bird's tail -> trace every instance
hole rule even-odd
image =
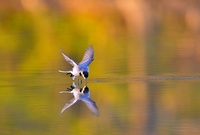
[[[74,77],[74,74],[73,76],[72,71],[65,71],[59,70],[59,72],[63,73],[67,73],[66,74],[71,76],[69,77]]]
[[[72,72],[70,71],[65,71],[59,70],[59,72],[63,73],[67,73],[67,74]]]

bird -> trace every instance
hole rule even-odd
[[[60,91],[60,93],[72,93],[74,97],[75,98],[73,98],[68,102],[65,104],[61,111],[61,114],[70,107],[78,101],[80,101],[80,100],[84,102],[93,114],[97,116],[99,115],[99,112],[95,102],[94,101],[90,99],[90,95],[89,88],[86,86],[85,86],[82,88],[77,87],[75,84],[70,87],[72,88],[68,88],[68,89],[64,91]]]
[[[62,54],[64,58],[67,62],[73,66],[72,70],[68,71],[65,71],[59,70],[59,72],[68,74],[74,80],[76,77],[81,76],[85,79],[87,79],[89,75],[89,67],[88,67],[90,63],[94,60],[94,50],[92,46],[90,46],[86,48],[84,55],[80,63],[75,62],[75,61],[70,58],[65,54],[64,54],[62,50],[61,51]]]

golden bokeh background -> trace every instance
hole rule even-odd
[[[158,1],[152,0],[83,0],[85,1],[76,0],[0,0],[0,85],[1,89],[0,96],[0,120],[1,134],[113,134],[176,134],[183,135],[200,133],[199,125],[200,113],[199,83],[200,61],[200,2],[196,0],[162,0]],[[65,95],[60,96],[59,91],[65,89],[66,85],[70,85],[70,79],[63,75],[57,72],[60,69],[64,70],[72,68],[64,60],[60,52],[60,48],[68,55],[79,63],[86,47],[92,44],[95,51],[95,59],[90,66],[89,87],[91,91],[91,96],[96,102],[101,112],[99,117],[92,117],[87,108],[84,108],[84,104],[71,108],[65,112],[64,116],[59,116],[60,110],[70,97]]]

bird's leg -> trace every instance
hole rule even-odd
[[[71,73],[68,73],[66,74],[71,76],[69,77],[73,77],[75,76]]]
[[[73,89],[77,87],[74,81],[71,86],[72,88],[73,86]]]
[[[78,84],[82,84],[82,80],[78,78]]]
[[[82,84],[82,80],[79,78],[75,78],[77,79],[73,82],[77,84],[77,86],[78,86]]]

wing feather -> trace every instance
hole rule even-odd
[[[76,62],[71,59],[66,55],[62,52],[62,49],[61,52],[64,58],[67,62],[73,66],[76,66],[78,64]]]
[[[63,108],[62,107],[61,113],[62,113],[75,103],[76,103],[78,99],[73,98],[68,102],[67,102]]]
[[[99,116],[99,112],[95,102],[89,98],[81,100],[84,101],[84,102],[93,114],[97,116],[98,114]]]
[[[79,64],[81,64],[79,65],[83,64],[86,65],[84,64],[89,65],[94,59],[94,50],[92,46],[89,46],[86,50],[82,60]]]

